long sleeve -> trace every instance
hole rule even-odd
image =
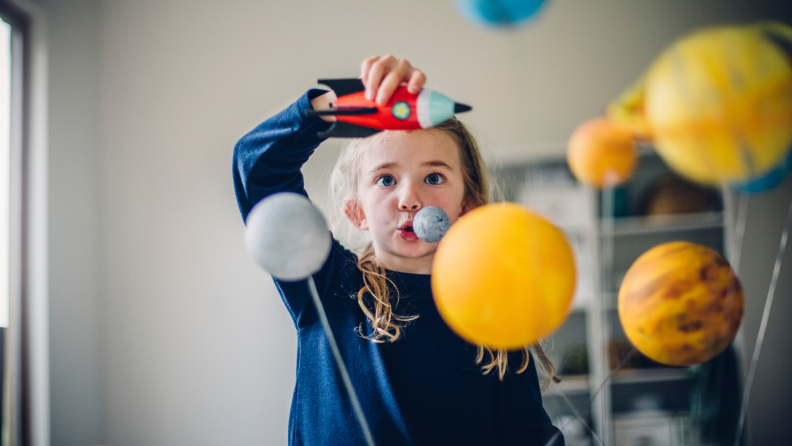
[[[254,205],[268,196],[280,192],[294,192],[306,195],[303,178],[300,169],[324,139],[317,137],[317,132],[327,130],[331,124],[316,117],[307,118],[304,111],[311,109],[310,100],[326,92],[322,90],[310,90],[284,110],[261,123],[238,141],[234,149],[233,164],[233,176],[237,201],[244,220]],[[320,271],[313,276],[325,307],[331,302],[351,303],[349,296],[360,288],[350,288],[345,295],[336,296],[327,289],[337,281],[344,286],[350,279],[349,272],[355,272],[356,268],[348,268],[357,264],[354,256],[334,239],[330,255]],[[305,281],[289,282],[275,279],[276,285],[298,329],[314,322],[318,319]]]
[[[306,195],[303,178],[300,169],[323,139],[317,136],[317,132],[328,129],[331,124],[316,117],[305,117],[305,111],[311,109],[310,100],[326,92],[322,90],[309,90],[294,103],[279,113],[263,122],[239,140],[235,146],[233,160],[233,176],[236,195],[240,211],[244,221],[253,206],[262,199],[277,192],[290,191]]]

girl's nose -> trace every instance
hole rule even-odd
[[[407,183],[403,188],[398,205],[400,211],[418,211],[421,207],[421,202],[416,190],[415,187]]]

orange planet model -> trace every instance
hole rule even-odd
[[[452,226],[438,246],[433,262],[432,288],[436,305],[442,317],[455,332],[470,342],[493,348],[515,349],[537,341],[557,328],[566,317],[575,288],[576,269],[572,250],[563,233],[547,220],[526,208],[512,203],[499,203],[480,207],[463,216]]]
[[[637,162],[637,152],[632,134],[623,128],[605,119],[594,119],[580,125],[571,136],[568,144],[567,161],[572,172],[578,180],[585,184],[598,188],[615,186],[629,179],[634,172]]]
[[[733,340],[741,323],[744,307],[743,289],[733,270],[725,259],[712,249],[689,242],[671,242],[653,248],[639,257],[628,270],[620,289],[618,301],[618,310],[621,323],[628,338],[642,353],[654,360],[668,365],[683,366],[702,363],[712,358],[725,349]]]

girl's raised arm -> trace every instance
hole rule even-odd
[[[304,112],[309,109],[326,109],[336,98],[335,93],[312,89],[286,109],[262,123],[238,141],[234,153],[234,175],[235,189],[241,214],[244,220],[252,206],[265,197],[277,192],[288,191],[305,194],[304,184],[300,169],[315,149],[324,139],[317,136],[318,132],[327,130],[330,122],[335,120],[333,116],[307,117]],[[366,95],[382,104],[386,104],[399,85],[407,85],[409,92],[418,93],[426,82],[425,74],[405,60],[389,56],[375,56],[364,60],[361,65],[361,79],[366,87]]]
[[[305,195],[304,182],[300,169],[323,139],[316,134],[327,130],[331,124],[315,117],[308,117],[305,112],[312,107],[311,101],[318,97],[327,96],[323,90],[310,90],[284,110],[261,123],[238,141],[234,149],[233,166],[233,176],[236,195],[240,211],[244,220],[252,207],[260,200],[274,193],[288,191]]]

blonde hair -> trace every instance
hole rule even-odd
[[[358,268],[362,272],[364,284],[355,297],[368,320],[374,333],[366,338],[374,342],[393,342],[399,338],[405,323],[416,319],[418,315],[409,316],[397,315],[393,312],[392,296],[388,285],[389,281],[396,291],[395,299],[398,303],[398,290],[386,275],[386,270],[376,258],[372,242],[363,231],[355,231],[341,208],[348,205],[347,212],[356,212],[360,205],[358,189],[362,156],[366,148],[382,141],[390,132],[382,132],[366,138],[352,140],[342,151],[331,176],[331,196],[334,203],[344,203],[337,207],[333,225],[337,235],[343,237],[350,248],[358,252]],[[471,209],[491,202],[490,179],[475,139],[460,121],[452,119],[425,131],[444,132],[458,145],[467,204]],[[503,349],[495,350],[479,345],[475,361],[482,365],[487,355],[490,361],[481,367],[484,374],[488,374],[497,369],[499,379],[503,379],[508,369],[508,351]],[[543,383],[543,389],[549,385],[550,379],[560,383],[560,379],[555,374],[555,368],[538,342],[522,348],[523,360],[516,373],[521,373],[527,369],[530,361],[530,350],[534,352],[547,378]]]

